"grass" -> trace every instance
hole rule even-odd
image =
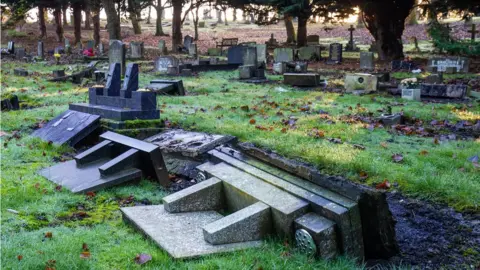
[[[235,80],[236,72],[208,72],[199,77],[183,78],[185,87],[191,95],[183,97],[159,96],[158,101],[162,120],[168,120],[171,124],[194,130],[235,135],[242,141],[252,142],[264,147],[274,149],[285,156],[310,162],[326,173],[342,175],[354,181],[360,181],[359,172],[366,172],[369,176],[364,184],[373,185],[386,179],[398,185],[398,189],[412,195],[446,203],[460,210],[478,211],[480,200],[480,173],[467,158],[480,154],[480,140],[463,140],[435,143],[432,138],[394,135],[383,129],[377,128],[371,131],[358,123],[349,124],[342,120],[345,114],[370,112],[379,116],[378,110],[394,102],[402,102],[405,106],[393,106],[394,113],[403,110],[405,115],[419,118],[427,122],[433,119],[475,120],[480,118],[479,105],[457,109],[457,104],[428,104],[406,101],[380,94],[373,96],[358,96],[319,92],[300,91],[279,83],[281,76],[269,76],[275,83],[263,85],[244,84]],[[146,180],[137,185],[127,185],[98,192],[94,197],[73,194],[63,189],[58,191],[54,184],[37,175],[36,171],[72,154],[73,149],[51,145],[29,136],[33,127],[42,121],[47,121],[65,110],[69,102],[83,102],[87,100],[87,89],[68,83],[51,83],[46,81],[46,75],[59,66],[15,63],[15,67],[21,66],[38,73],[28,78],[12,76],[14,65],[5,62],[2,67],[2,97],[15,94],[33,104],[31,109],[1,113],[1,131],[9,134],[0,137],[1,161],[1,201],[2,265],[4,269],[36,269],[44,267],[49,260],[56,260],[55,269],[133,269],[141,268],[132,261],[137,253],[150,253],[154,260],[140,267],[146,269],[345,269],[362,268],[346,257],[329,262],[307,258],[295,253],[291,246],[283,244],[283,239],[270,239],[258,250],[250,250],[222,256],[215,256],[183,262],[174,260],[121,219],[119,207],[132,204],[128,201],[131,195],[136,202],[147,201],[157,205],[166,193],[159,185]],[[141,87],[158,76],[154,74],[142,72],[140,79]],[[287,128],[281,121],[291,116],[298,118],[295,129]],[[83,243],[87,243],[92,254],[90,259],[80,259]],[[393,163],[391,156],[395,153],[403,153],[403,163]],[[312,129],[321,130],[326,137],[318,138],[311,136]],[[344,144],[334,144],[325,138],[341,138]],[[328,111],[329,119],[323,119],[318,110]],[[365,150],[356,149],[355,144],[365,145]],[[46,232],[52,232],[53,238],[44,238]],[[15,209],[19,214],[11,213],[6,209]],[[302,111],[308,105],[310,110]],[[423,150],[429,154],[420,155]]]

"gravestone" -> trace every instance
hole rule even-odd
[[[360,55],[360,68],[363,69],[373,70],[375,68],[374,59],[374,54],[371,52],[361,52]]]
[[[239,79],[248,79],[253,78],[256,67],[255,65],[244,65],[239,67]]]
[[[350,52],[359,51],[359,48],[357,48],[355,42],[353,38],[353,33],[355,30],[355,29],[352,24],[348,30],[350,33],[349,38],[350,36],[349,41],[346,46],[344,50]]]
[[[11,54],[15,54],[15,42],[13,41],[9,41],[7,47],[7,52]]]
[[[274,35],[272,32],[270,39],[264,43],[266,44],[268,48],[274,48],[278,46],[278,42],[277,41],[274,37]]]
[[[131,58],[137,59],[141,59],[143,58],[144,50],[144,42],[131,42],[130,45],[131,54]]]
[[[191,42],[189,49],[188,47],[189,51],[187,52],[189,52],[189,56],[196,57],[197,57],[198,53],[197,52],[197,44],[193,42],[192,44]]]
[[[243,57],[245,46],[241,46],[237,45],[238,46],[232,46],[228,48],[227,56],[228,60],[228,64],[243,64]]]
[[[95,47],[95,41],[93,40],[89,40],[86,42],[86,46],[85,49],[88,50],[92,49],[92,51]]]
[[[179,62],[178,59],[173,56],[161,56],[163,57],[158,57],[155,61],[155,71],[158,72],[163,73],[167,73],[168,67],[171,66],[178,67]]]
[[[427,69],[430,72],[440,72],[449,73],[460,72],[469,73],[469,59],[465,57],[447,57],[445,58],[435,57],[429,59]]]
[[[459,84],[458,85],[454,84],[420,84],[421,91],[421,95],[427,97],[451,98],[463,99],[467,92],[467,85]]]
[[[96,145],[75,156],[73,160],[63,162],[47,168],[40,170],[39,174],[51,181],[75,193],[80,193],[98,190],[124,183],[128,181],[137,181],[143,178],[150,178],[155,179],[163,186],[168,187],[171,183],[168,177],[168,173],[160,149],[155,145],[128,137],[123,135],[108,131],[99,137],[103,140]]]
[[[192,36],[188,35],[187,34],[184,38],[183,46],[188,50],[189,50],[190,46],[194,41],[194,38]]]
[[[24,58],[26,53],[25,52],[25,48],[16,48],[15,53],[15,58],[20,60]]]
[[[302,47],[298,49],[298,55],[297,55],[299,60],[309,61],[310,60],[316,60],[316,61],[320,60],[321,56],[321,48],[318,44],[317,46],[309,45],[311,46]]]
[[[263,67],[266,65],[267,59],[267,45],[265,44],[257,44],[255,45],[256,49],[257,59],[257,63],[259,67]]]
[[[254,66],[255,68],[258,66],[257,57],[257,49],[256,47],[252,47],[248,46],[243,48],[243,59],[242,61],[243,65],[248,66]]]
[[[182,80],[163,80],[160,79],[156,80],[150,81],[150,84],[145,87],[145,88],[150,90],[158,94],[162,94],[162,95],[166,94],[173,95],[179,95],[183,96],[186,94],[185,91]]]
[[[320,83],[320,76],[319,74],[311,73],[285,73],[283,74],[284,80],[284,84],[291,85],[291,86],[310,87],[314,87],[319,85]]]
[[[101,41],[98,46],[98,53],[101,57],[104,53],[104,45]]]
[[[274,62],[289,62],[294,60],[294,52],[292,48],[276,48],[274,51]]]
[[[402,99],[410,100],[421,101],[421,89],[402,89],[402,91],[401,95]]]
[[[29,72],[28,74],[28,71],[22,68],[15,68],[14,71],[14,75],[17,76],[28,76]]]
[[[126,57],[126,50],[125,45],[122,41],[116,40],[110,40],[109,47],[109,64],[110,66],[115,63],[119,63],[121,66],[122,75],[125,74],[125,70],[126,66],[125,67]]]
[[[1,107],[0,107],[2,111],[13,110],[19,110],[20,108],[20,103],[17,95],[13,95],[9,97],[2,100],[1,101]]]
[[[138,85],[138,64],[130,63],[126,73],[123,87],[121,89],[120,72],[120,63],[112,63],[110,67],[105,87],[93,87],[89,88],[89,103],[74,103],[70,104],[70,110],[72,110],[99,115],[105,118],[122,123],[122,121],[140,119],[140,120],[151,119],[158,119],[160,114],[156,107],[157,101],[154,93],[146,91],[137,91]]]
[[[377,90],[378,78],[377,76],[369,74],[357,73],[355,74],[347,74],[345,77],[344,85],[346,92],[352,92],[360,90],[363,91],[368,92],[372,92]]]
[[[158,46],[160,50],[160,54],[162,55],[166,55],[168,54],[165,40],[159,40]]]
[[[308,35],[307,38],[307,45],[319,45],[319,35]]]
[[[425,78],[425,83],[430,84],[442,84],[443,82],[443,73],[435,73],[430,75]]]
[[[198,27],[201,28],[205,28],[205,21],[202,21],[198,22]]]
[[[327,63],[328,64],[338,64],[342,62],[343,56],[343,45],[339,43],[331,43],[329,47],[329,57]]]
[[[67,54],[71,54],[72,52],[72,50],[69,39],[65,38],[64,45],[66,55]]]
[[[283,75],[286,71],[286,62],[276,62],[278,63],[273,63],[273,73],[279,75]]]
[[[37,48],[37,55],[39,59],[43,59],[44,57],[44,45],[43,41],[38,41]]]
[[[58,78],[66,76],[65,75],[65,70],[61,69],[63,70],[53,70],[53,74],[54,78]]]

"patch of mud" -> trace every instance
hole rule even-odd
[[[400,254],[391,258],[387,261],[367,261],[367,266],[374,268],[396,265],[412,266],[421,269],[480,269],[480,213],[461,213],[443,205],[407,198],[396,191],[388,195],[389,206],[396,221],[396,235],[400,250]]]

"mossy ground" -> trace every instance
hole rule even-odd
[[[395,113],[402,110],[406,116],[419,118],[426,122],[435,119],[462,120],[480,120],[480,109],[477,102],[470,106],[405,101],[382,94],[363,96],[344,95],[317,91],[303,91],[280,84],[280,76],[268,76],[274,83],[262,85],[247,84],[236,81],[237,72],[208,72],[197,77],[183,78],[185,87],[191,95],[183,97],[158,96],[158,106],[161,111],[161,121],[172,126],[177,125],[192,130],[235,135],[242,141],[247,141],[272,149],[290,158],[298,158],[313,164],[326,173],[342,175],[354,181],[363,181],[367,186],[386,180],[398,184],[398,189],[411,195],[447,203],[459,209],[478,211],[480,200],[480,173],[467,158],[480,154],[480,140],[460,140],[435,143],[433,138],[390,134],[386,129],[376,128],[372,131],[357,123],[347,123],[340,117],[351,113],[380,115],[379,110],[397,102],[405,105],[392,107]],[[56,269],[126,269],[141,268],[132,261],[137,253],[150,253],[154,260],[141,267],[145,269],[351,269],[357,267],[351,259],[343,258],[330,262],[312,260],[295,253],[291,246],[280,239],[269,240],[260,250],[249,250],[221,256],[214,256],[185,262],[172,260],[168,255],[122,220],[119,210],[121,206],[136,203],[158,204],[166,193],[159,185],[145,180],[136,185],[124,185],[99,192],[92,196],[72,194],[39,176],[36,171],[66,158],[74,152],[72,148],[54,146],[29,136],[35,126],[54,117],[68,108],[68,102],[87,102],[87,89],[68,83],[46,82],[46,74],[59,67],[40,64],[15,63],[15,67],[24,67],[37,73],[27,78],[13,76],[14,64],[2,64],[2,94],[16,94],[38,104],[31,109],[1,113],[1,131],[8,134],[0,137],[1,159],[2,268],[7,269],[36,269],[45,267],[48,260],[56,260]],[[141,72],[140,79],[141,87],[158,76],[154,74]],[[81,259],[82,243],[87,243],[91,252],[91,259]],[[284,125],[281,121],[291,116],[298,118],[294,129]],[[402,163],[393,163],[391,155],[402,152],[404,159]],[[344,143],[336,145],[326,138],[340,138]],[[312,136],[312,129],[320,130],[325,137]],[[360,171],[369,174],[366,180],[360,180]],[[328,112],[328,120],[317,112],[321,110]],[[52,232],[53,238],[44,238],[45,232]],[[365,146],[364,150],[357,149],[356,144]],[[6,209],[15,209],[19,214],[11,213]],[[131,123],[134,128],[139,123]]]

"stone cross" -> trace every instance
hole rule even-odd
[[[350,40],[349,42],[353,44],[353,33],[355,30],[354,26],[352,24],[348,30],[350,33]]]
[[[475,42],[475,38],[477,33],[479,33],[478,29],[477,31],[476,29],[476,25],[474,24],[471,25],[471,30],[467,31],[467,32],[471,33],[471,41],[472,43]]]

